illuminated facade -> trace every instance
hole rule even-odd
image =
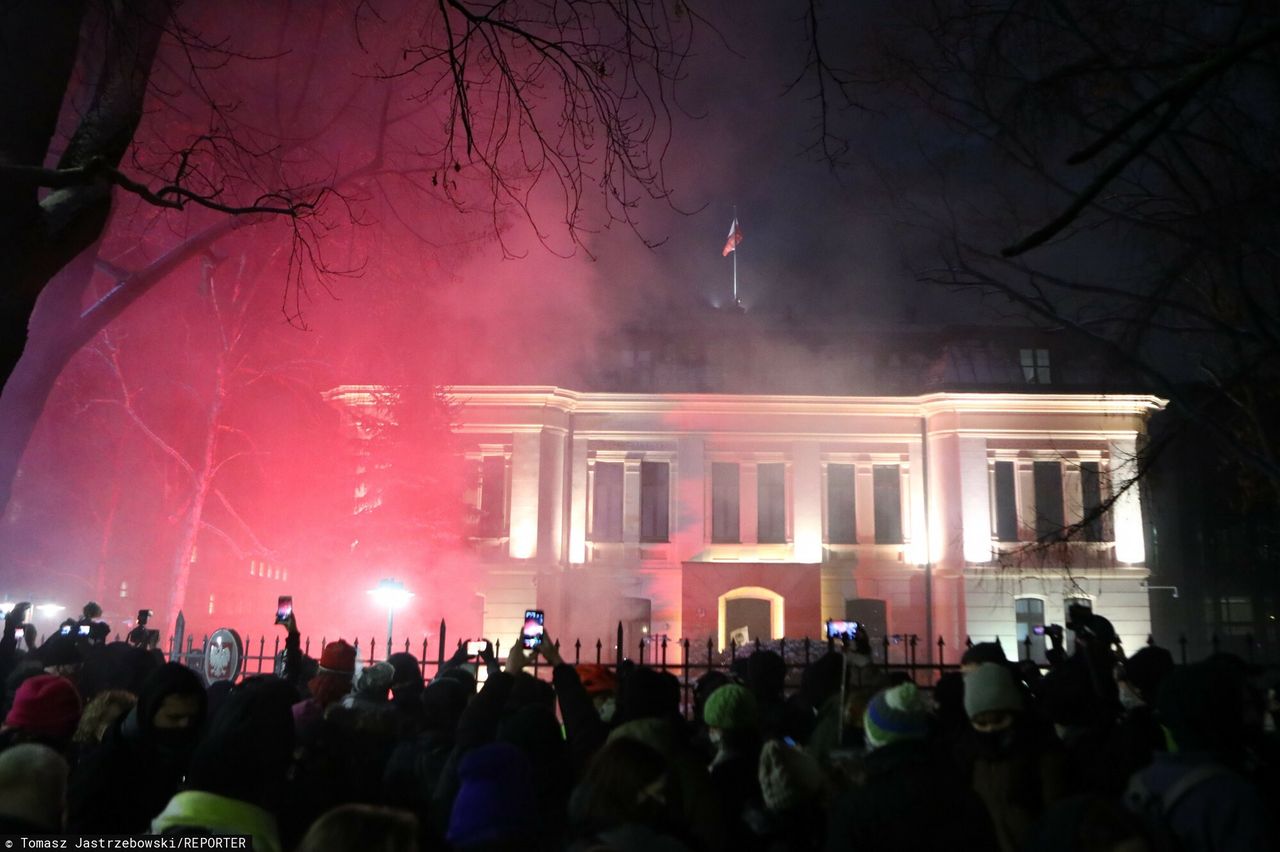
[[[1000,639],[1007,649],[1031,635],[1034,655],[1044,653],[1035,625],[1063,622],[1067,605],[1084,601],[1112,620],[1127,649],[1141,646],[1150,630],[1142,505],[1131,475],[1148,416],[1164,404],[1153,396],[1022,393],[947,393],[877,397],[691,394],[584,393],[544,386],[456,386],[449,389],[476,483],[467,498],[475,510],[474,545],[480,570],[458,573],[484,600],[485,636],[517,634],[523,609],[537,603],[554,635],[595,640],[621,620],[631,649],[645,636],[725,643],[731,638],[819,637],[827,618],[863,620],[875,635],[941,636],[955,655],[967,635],[977,641]],[[377,389],[347,385],[326,395],[349,410],[371,404]]]

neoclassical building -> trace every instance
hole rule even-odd
[[[1150,631],[1143,507],[1134,471],[1148,416],[1165,403],[1150,395],[991,392],[882,396],[852,396],[578,392],[556,386],[464,386],[449,387],[460,434],[473,467],[474,546],[481,569],[462,576],[482,598],[485,636],[517,634],[523,609],[533,603],[545,611],[555,634],[595,638],[622,621],[629,648],[646,636],[724,644],[732,638],[820,637],[827,619],[861,620],[876,637],[914,634],[943,639],[955,655],[967,636],[1013,647],[1030,635],[1033,655],[1044,653],[1038,626],[1064,622],[1067,605],[1084,602],[1112,620],[1127,649],[1140,647]],[[343,385],[325,396],[351,413],[378,404],[378,388]]]

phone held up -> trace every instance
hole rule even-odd
[[[483,653],[487,644],[486,640],[468,640],[466,644],[466,653],[468,657],[478,657]]]
[[[855,621],[839,620],[830,619],[826,622],[827,632],[827,637],[831,639],[841,639],[849,641],[854,641],[857,637],[859,630],[859,623]]]
[[[293,600],[291,595],[280,595],[278,599],[277,609],[275,619],[276,624],[284,623],[293,613]]]
[[[529,650],[537,649],[542,643],[544,632],[544,614],[542,610],[530,609],[525,611],[524,625],[521,635],[522,648]]]

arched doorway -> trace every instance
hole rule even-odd
[[[784,601],[782,596],[766,588],[754,586],[733,589],[718,597],[718,640],[721,651],[727,647],[731,635],[745,636],[752,641],[759,639],[763,641],[782,638],[785,634]]]

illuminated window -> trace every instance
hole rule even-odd
[[[875,540],[876,544],[901,544],[903,540],[901,506],[901,486],[899,465],[875,465],[873,471]]]
[[[119,598],[128,598],[128,585],[126,581],[121,581],[119,588]]]
[[[502,456],[485,456],[481,466],[479,520],[477,532],[479,536],[491,538],[505,535],[507,527],[506,502],[506,459]]]
[[[739,490],[739,464],[714,462],[712,466],[712,541],[718,543],[736,543],[740,541]]]
[[[1045,642],[1043,630],[1045,619],[1044,601],[1038,598],[1017,598],[1015,602],[1016,635],[1018,646],[1019,659],[1027,659],[1027,638],[1031,639],[1030,651],[1032,660],[1041,661],[1045,660]]]
[[[994,464],[995,486],[996,537],[998,541],[1009,542],[1018,540],[1018,529],[1014,462],[999,461]]]
[[[623,465],[619,463],[606,463],[598,462],[594,464],[591,539],[598,542],[620,542],[623,538]]]
[[[1020,349],[1020,363],[1025,382],[1029,384],[1051,384],[1050,358],[1049,349]]]
[[[667,542],[669,538],[669,464],[662,462],[642,462],[641,467],[641,518],[640,541],[645,542]]]
[[[857,543],[856,528],[855,487],[855,466],[848,464],[828,464],[827,471],[827,539],[830,544],[853,544]]]
[[[761,543],[784,543],[786,539],[785,516],[785,464],[779,463],[757,465],[757,540]]]

